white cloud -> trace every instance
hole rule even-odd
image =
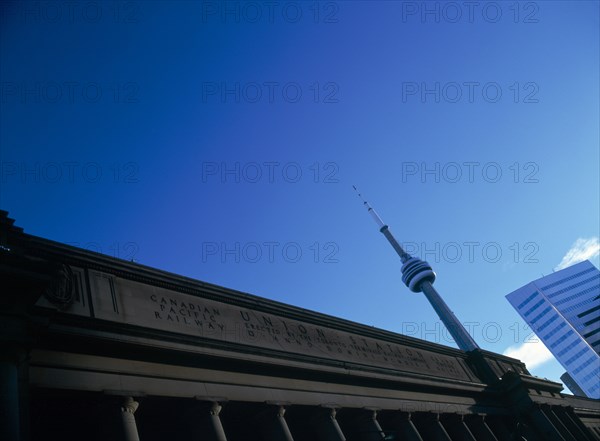
[[[520,345],[510,346],[504,351],[503,355],[518,359],[525,363],[529,371],[530,370],[543,364],[551,360],[553,356],[543,343],[539,339],[531,342],[527,342]]]
[[[555,271],[568,267],[582,261],[592,259],[600,254],[600,239],[596,237],[586,239],[582,238],[578,238],[565,255],[559,265],[555,269]]]

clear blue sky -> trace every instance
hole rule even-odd
[[[481,2],[472,10],[458,2],[408,2],[268,2],[84,2],[51,2],[2,3],[0,78],[1,206],[30,234],[82,246],[165,270],[370,325],[449,344],[436,329],[437,317],[422,295],[411,293],[401,282],[400,261],[362,207],[351,186],[356,184],[407,248],[428,259],[438,274],[437,288],[462,322],[475,322],[474,336],[482,347],[498,352],[525,342],[530,332],[503,296],[518,287],[553,270],[577,239],[599,237],[599,3],[594,1]],[[563,370],[552,361],[531,371],[557,381]]]

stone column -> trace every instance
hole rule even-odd
[[[210,419],[212,428],[214,432],[215,438],[218,441],[227,441],[225,433],[219,415],[223,407],[217,402],[212,402],[209,412]]]
[[[284,415],[286,410],[284,403],[274,402],[267,402],[267,407],[259,412],[259,414],[254,416],[256,423],[260,426],[262,438],[274,441],[293,441],[293,438]]]
[[[5,440],[13,440],[18,441],[20,437],[19,398],[18,377],[18,369],[16,364],[11,361],[4,360],[0,362],[0,439]]]
[[[498,441],[498,439],[491,429],[487,424],[485,420],[485,416],[480,414],[474,414],[466,417],[466,423],[470,430],[477,440],[486,441]]]
[[[418,415],[417,427],[421,436],[424,440],[447,441],[452,441],[452,439],[447,432],[440,419],[440,414],[432,412],[426,412]]]
[[[494,432],[491,428],[487,423],[485,416],[481,416],[481,422],[483,427],[484,433],[488,434],[488,439],[491,441],[498,441],[498,437],[496,436]]]
[[[531,409],[530,416],[536,430],[541,434],[544,439],[550,439],[558,441],[567,441],[561,434],[548,417],[543,410],[540,405],[534,404]]]
[[[321,410],[324,411],[318,419],[317,428],[317,436],[320,441],[347,441],[340,427],[336,418],[336,408],[332,407],[327,407]]]
[[[377,415],[378,409],[372,408],[365,408],[363,409],[357,409],[347,414],[341,421],[343,427],[346,434],[350,440],[373,441],[380,441],[384,439],[385,435],[377,419]],[[349,410],[345,409],[345,413]]]
[[[516,436],[514,430],[509,429],[507,423],[502,416],[493,416],[485,415],[485,423],[489,428],[492,432],[498,441],[507,441],[515,439]]]
[[[190,434],[188,439],[194,439],[212,441],[225,441],[227,440],[220,416],[223,406],[227,401],[225,397],[213,397],[195,396],[195,404],[191,405],[183,417],[189,424]]]
[[[280,430],[276,430],[277,440],[286,441],[294,441],[286,421],[284,417],[285,411],[285,406],[279,406],[277,412],[276,420],[277,422],[277,428]]]
[[[139,407],[139,403],[130,396],[124,398],[120,409],[122,421],[123,437],[125,441],[139,441],[139,437],[135,418],[134,414],[138,407]]]
[[[553,407],[548,405],[541,408],[548,418],[553,423],[556,428],[561,434],[565,440],[570,441],[578,441],[569,430],[564,423],[553,411]]]
[[[576,438],[583,440],[590,441],[593,439],[590,434],[588,428],[584,426],[581,422],[578,417],[573,418],[571,414],[572,409],[568,408],[561,408],[557,415],[562,419],[564,423],[570,427],[571,432],[575,434]]]
[[[411,413],[401,413],[396,422],[398,429],[398,433],[401,437],[399,438],[409,441],[423,441],[422,437],[412,421]]]
[[[450,436],[452,438],[460,439],[466,441],[477,441],[475,437],[469,428],[466,424],[464,420],[464,415],[460,414],[444,414],[442,420],[442,424],[447,432]]]

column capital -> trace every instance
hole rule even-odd
[[[127,413],[134,414],[138,408],[140,403],[136,401],[130,396],[127,397],[124,397],[121,407],[121,411]]]
[[[219,416],[221,409],[222,411],[222,406],[217,402],[212,402],[211,405],[210,411],[210,415],[217,416]]]
[[[277,416],[283,418],[285,414],[286,410],[286,408],[282,405],[281,404],[278,408],[277,412]]]

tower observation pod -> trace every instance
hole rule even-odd
[[[469,352],[480,348],[461,323],[443,300],[433,286],[436,276],[432,268],[427,262],[412,256],[404,250],[392,234],[389,228],[370,205],[361,195],[356,187],[353,187],[378,226],[380,231],[386,238],[399,256],[403,264],[401,269],[403,282],[412,292],[423,292],[445,326],[448,330],[460,349]]]

